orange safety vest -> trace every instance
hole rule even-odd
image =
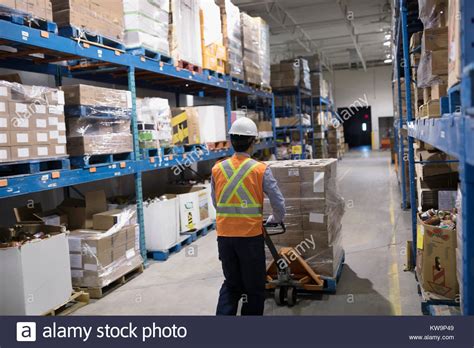
[[[254,237],[262,234],[263,204],[264,199],[263,184],[264,175],[267,165],[242,155],[233,155],[232,157],[217,164],[213,167],[212,171],[216,201],[217,205],[216,209],[217,215],[217,235],[225,237]]]

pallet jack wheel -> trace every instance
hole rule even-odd
[[[287,290],[287,297],[286,295],[288,306],[290,307],[294,307],[292,306],[296,305],[297,299],[297,289],[294,287],[289,287]]]
[[[287,292],[285,287],[276,287],[274,293],[274,298],[277,305],[280,306],[284,305]]]

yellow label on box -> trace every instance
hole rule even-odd
[[[417,249],[422,250],[423,250],[424,246],[424,228],[422,225],[418,224],[417,227]]]
[[[303,154],[302,153],[302,146],[300,145],[294,145],[296,146],[292,146],[292,154],[299,155]]]

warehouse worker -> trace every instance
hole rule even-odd
[[[243,298],[242,315],[263,315],[265,296],[266,266],[265,259],[265,246],[262,227],[264,193],[268,196],[273,210],[273,215],[269,217],[268,222],[275,223],[282,223],[285,213],[285,204],[284,199],[270,169],[263,163],[254,160],[250,158],[258,132],[256,124],[248,118],[240,118],[234,122],[229,132],[231,141],[235,154],[230,158],[216,164],[212,170],[212,178],[211,182],[213,203],[217,212],[217,228],[219,258],[221,262],[225,279],[221,288],[216,315],[237,315],[239,299]]]

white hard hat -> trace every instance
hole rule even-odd
[[[233,123],[229,132],[230,135],[238,135],[247,136],[258,137],[258,130],[256,124],[250,119],[246,117],[243,117],[238,119]]]

